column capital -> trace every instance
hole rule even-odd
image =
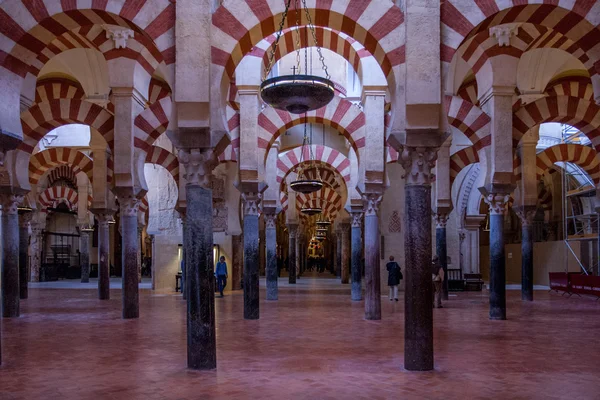
[[[23,202],[24,196],[16,194],[8,193],[0,193],[0,204],[2,207],[2,213],[6,215],[18,215],[18,205]]]
[[[351,224],[347,222],[343,222],[338,226],[340,226],[340,230],[342,234],[343,235],[347,235],[349,232],[351,225]]]
[[[363,202],[364,206],[364,210],[365,216],[374,216],[372,215],[378,216],[379,208],[381,204],[383,193],[365,193],[361,195]]]
[[[19,213],[19,226],[22,228],[27,228],[32,220],[33,218],[33,212],[30,211],[26,212]]]
[[[362,227],[362,223],[363,215],[364,215],[363,211],[355,211],[351,212],[351,214],[352,219],[351,226],[353,228],[360,228]]]
[[[298,230],[299,224],[293,223],[288,223],[287,225],[290,238],[296,238]]]
[[[194,148],[190,149],[179,149],[178,154],[179,162],[184,166],[185,170],[184,176],[187,185],[194,185],[201,186],[207,189],[211,189],[211,181],[212,171],[216,162],[214,153],[212,149],[205,149]]]
[[[508,201],[509,203],[510,196],[509,194],[499,193],[488,193],[483,196],[484,201],[489,207],[490,215],[502,215],[506,212]]]
[[[537,206],[521,206],[514,209],[521,222],[522,226],[526,227],[533,225],[533,220],[537,211]]]
[[[265,229],[274,229],[276,228],[276,224],[277,214],[272,212],[266,212],[264,213],[265,223]]]
[[[107,228],[109,224],[113,219],[113,217],[114,211],[110,210],[95,210],[93,212],[96,217],[97,221],[98,219],[98,224],[100,228]]]
[[[445,229],[447,224],[448,218],[449,217],[448,213],[440,212],[433,214],[433,217],[436,223],[436,229]]]
[[[261,193],[253,192],[242,192],[241,197],[243,202],[244,210],[244,216],[249,215],[254,215],[258,216],[260,211],[259,207],[262,196]]]
[[[138,217],[139,207],[141,200],[133,195],[128,196],[122,196],[118,198],[119,200],[120,213],[121,217]]]
[[[430,185],[433,177],[432,170],[436,163],[438,147],[421,147],[403,146],[399,149],[400,152],[398,161],[404,169],[405,173],[403,177],[406,179],[405,185]]]

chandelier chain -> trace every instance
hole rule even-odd
[[[318,43],[313,23],[308,8],[306,4],[306,0],[302,0],[306,15],[307,21],[308,26],[311,32],[312,37],[319,56],[319,60],[320,60],[327,79],[330,79],[330,75],[329,75],[327,66],[326,66],[324,58],[322,54],[321,48]]]
[[[299,30],[301,21],[301,13],[298,9],[299,4],[298,0],[294,0],[294,4],[296,13],[296,27],[292,29],[292,33],[296,38],[296,64],[299,76],[301,73],[301,56],[300,52],[301,48],[301,35]]]
[[[267,79],[267,78],[271,71],[274,63],[276,53],[286,19],[289,9],[292,0],[287,0],[280,24],[276,35],[276,39],[274,43],[271,47],[271,51],[269,55],[269,61],[264,74],[263,80]]]

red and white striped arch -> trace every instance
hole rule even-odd
[[[37,56],[49,57],[48,52],[55,54],[51,46],[68,46],[77,43],[81,46],[82,35],[103,24],[118,25],[132,29],[135,33],[134,40],[145,45],[153,44],[153,58],[159,57],[168,64],[175,62],[175,43],[174,36],[175,14],[175,3],[169,0],[129,0],[71,1],[6,1],[0,7],[0,42],[4,43],[1,52],[2,66],[23,78],[28,71],[36,74],[44,64]],[[137,51],[131,48],[116,54],[113,58],[120,57],[132,58],[131,52]],[[74,31],[78,34],[67,38],[64,34]],[[59,43],[53,43],[60,36]],[[97,35],[98,40],[103,40]]]
[[[592,1],[583,1],[561,2],[561,7],[554,4],[542,4],[537,0],[523,0],[516,5],[512,2],[497,0],[467,2],[460,0],[447,0],[442,3],[441,8],[442,36],[441,53],[443,62],[450,63],[460,45],[468,39],[486,31],[491,27],[507,23],[519,22],[542,26],[558,32],[574,42],[574,45],[587,52],[597,45],[598,30],[600,10],[600,3]],[[592,66],[598,60],[597,56],[590,60]],[[591,67],[590,76],[598,73]]]
[[[114,116],[107,110],[93,103],[75,99],[57,99],[46,102],[36,104],[21,114],[21,120],[24,137],[19,149],[30,154],[41,139],[50,131],[60,126],[73,123],[88,125],[96,129],[103,137],[111,148],[113,147],[114,137]]]
[[[596,186],[600,181],[600,160],[597,151],[590,147],[577,144],[568,144],[564,143],[549,147],[537,155],[536,162],[537,169],[536,170],[537,179],[539,180],[543,174],[557,162],[570,162],[576,164],[589,174]]]
[[[298,215],[302,215],[301,212],[302,208],[308,207],[315,208],[321,208],[323,215],[334,220],[338,212],[342,209],[343,205],[341,196],[334,190],[329,188],[324,188],[314,193],[296,196],[296,208],[298,212]]]
[[[69,148],[52,148],[39,152],[31,156],[29,166],[29,171],[30,183],[33,185],[37,184],[45,172],[54,167],[62,165],[66,165],[70,166],[75,174],[81,172],[85,173],[91,182],[93,178],[92,174],[93,166],[93,162],[91,158],[80,151]]]
[[[70,99],[83,100],[85,97],[85,92],[79,83],[65,78],[45,78],[47,79],[38,80],[36,86],[35,103],[40,103],[60,99]]]
[[[275,140],[287,130],[294,126],[305,123],[318,123],[327,125],[339,131],[343,136],[347,138],[357,153],[359,149],[365,146],[365,115],[359,108],[348,101],[336,96],[328,105],[317,110],[309,112],[305,116],[293,114],[269,107],[265,108],[258,117],[259,132],[258,136],[258,146],[268,151]]]
[[[457,96],[461,98],[466,101],[471,103],[478,107],[479,107],[478,94],[477,89],[478,91],[477,80],[473,79],[462,84],[462,85],[457,92]]]
[[[227,122],[230,139],[230,143],[225,149],[218,157],[219,162],[237,162],[238,158],[240,143],[240,116],[238,112],[231,108],[227,106],[226,110],[228,122]]]
[[[404,62],[404,45],[399,39],[404,37],[401,28],[404,18],[402,11],[390,1],[382,0],[367,1],[357,0],[341,0],[336,2],[326,1],[318,1],[308,6],[313,25],[327,27],[343,33],[360,41],[379,63],[386,77],[393,67]],[[227,2],[216,10],[212,17],[213,29],[211,55],[212,62],[223,68],[225,75],[231,78],[241,59],[253,49],[261,40],[270,36],[278,29],[285,2],[264,0],[256,0],[247,2]],[[301,26],[309,25],[304,11],[291,9],[288,14],[284,28],[295,25],[298,12]]]
[[[457,96],[446,96],[445,104],[448,123],[463,132],[472,143],[476,143],[489,134],[489,130],[482,129],[492,120],[483,110],[471,103]]]
[[[319,173],[317,177],[317,172],[315,167],[305,169],[304,174],[307,179],[313,179],[315,180],[319,178],[326,185],[334,190],[338,191],[338,192],[342,189],[340,184],[336,178],[337,172],[334,171],[328,168],[324,165],[319,166]]]
[[[476,163],[480,161],[477,149],[473,146],[469,146],[453,154],[450,158],[450,167],[449,171],[450,175],[450,184],[451,186],[458,175],[462,170],[469,165]]]
[[[550,96],[568,96],[581,98],[590,101],[590,102],[594,100],[594,96],[592,84],[589,78],[572,76],[563,78],[550,82],[547,86],[545,92]]]
[[[288,207],[288,199],[287,192],[283,191],[280,191],[280,195],[281,211],[285,213],[287,211]]]
[[[320,145],[311,145],[314,158],[313,162],[325,164],[329,166],[337,172],[342,177],[345,182],[349,182],[350,178],[351,166],[350,161],[345,155],[338,151],[329,147]],[[303,159],[303,163],[310,161],[309,148],[304,148],[304,157],[302,157],[302,147],[298,147],[280,154],[277,163],[277,182],[282,183],[289,172],[295,167],[301,164],[299,160]]]
[[[579,129],[591,140],[593,145],[596,150],[600,150],[600,107],[597,105],[587,100],[569,96],[559,96],[555,97],[545,97],[521,107],[513,114],[513,139],[515,146],[519,142],[524,134],[531,128],[539,124],[547,122],[559,122],[571,125]]]
[[[157,138],[165,132],[169,124],[169,119],[171,115],[172,105],[172,98],[169,96],[161,99],[154,103],[138,115],[134,121],[134,143],[136,147],[148,152],[150,151],[152,145]]]
[[[147,163],[159,165],[165,168],[171,174],[174,179],[176,183],[179,183],[179,162],[177,158],[174,154],[167,150],[163,148],[156,146],[151,146],[147,154],[145,162]]]
[[[71,211],[77,210],[78,206],[78,194],[76,190],[65,186],[56,186],[48,188],[41,193],[38,200],[41,206],[41,211],[46,213],[48,208],[56,208],[61,202],[65,202]]]
[[[166,97],[170,97],[172,92],[169,85],[165,81],[155,78],[157,77],[152,77],[150,81],[148,95],[148,103],[152,104]]]

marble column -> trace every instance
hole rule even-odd
[[[364,227],[365,247],[365,319],[370,320],[381,320],[381,298],[380,265],[380,247],[379,218],[378,213],[382,198],[382,193],[371,193],[363,195],[363,201],[365,205]]]
[[[243,235],[232,235],[232,290],[242,290],[242,284],[243,254]]]
[[[155,263],[156,257],[155,236],[156,235],[153,234],[149,235],[151,248],[151,279],[152,290],[156,290],[156,261]]]
[[[20,299],[28,299],[28,267],[29,259],[28,255],[29,239],[29,226],[33,216],[32,211],[27,211],[19,213],[19,295]]]
[[[490,250],[490,277],[489,284],[490,288],[489,295],[490,302],[489,319],[494,320],[506,320],[506,282],[505,259],[504,236],[504,214],[506,210],[506,206],[510,196],[508,194],[496,193],[488,193],[484,195],[484,199],[489,206]]]
[[[20,317],[19,254],[19,220],[17,207],[23,200],[23,196],[2,193],[0,196],[0,200],[2,207],[1,228],[2,238],[2,267],[1,276],[2,298],[2,315],[6,318]]]
[[[137,271],[138,283],[141,283],[142,279],[142,268],[141,247],[141,242],[142,238],[143,226],[142,226],[138,224],[137,231],[137,240],[138,244],[137,259]]]
[[[242,193],[242,198],[244,206],[244,219],[243,223],[244,241],[244,319],[252,320],[259,319],[259,239],[259,212],[260,194],[251,192]]]
[[[264,215],[265,221],[265,231],[266,253],[266,285],[267,287],[266,300],[278,300],[278,279],[277,258],[276,249],[277,251],[276,228],[276,213],[265,213]]]
[[[341,278],[342,253],[342,236],[341,231],[337,230],[335,236],[336,234],[336,254],[335,267],[336,277]]]
[[[184,165],[186,183],[186,235],[184,244],[185,254],[187,302],[187,360],[188,368],[199,370],[216,369],[215,294],[214,264],[213,257],[213,210],[211,182],[212,164],[212,151],[206,150],[179,150],[180,163]]]
[[[351,287],[351,301],[358,301],[362,300],[362,242],[362,227],[363,211],[360,212],[352,212],[351,215],[352,219],[351,232],[351,278],[352,282]]]
[[[42,224],[38,222],[31,222],[31,234],[30,253],[31,257],[30,274],[30,282],[39,282],[40,276],[41,261],[42,251],[42,240],[43,242],[42,233]]]
[[[348,284],[349,280],[350,254],[350,224],[346,223],[343,223],[340,225],[341,229],[341,239],[342,243],[341,258],[341,284]]]
[[[300,229],[299,229],[296,236],[295,247],[295,272],[296,279],[297,281],[300,277],[301,269],[301,248],[302,234],[300,233]]]
[[[187,271],[186,266],[187,260],[186,243],[188,243],[188,233],[186,219],[186,212],[181,210],[179,212],[182,222],[182,248],[181,252],[182,262],[180,262],[180,266],[182,274],[181,279],[181,291],[183,300],[187,300]]]
[[[80,256],[81,278],[81,283],[88,283],[90,275],[90,268],[89,245],[89,234],[85,227],[81,225],[80,230],[80,237],[79,242],[80,244],[79,248]]]
[[[122,266],[123,270],[122,279],[122,316],[124,319],[139,318],[139,290],[138,273],[137,254],[139,251],[139,246],[137,229],[138,227],[138,215],[140,199],[132,195],[119,197],[120,211],[120,222],[122,238]]]
[[[98,221],[98,295],[100,300],[110,300],[110,266],[109,243],[110,238],[109,231],[109,223],[112,219],[112,213],[107,212],[103,213],[101,212],[95,214]]]
[[[405,191],[405,306],[405,330],[404,353],[405,369],[413,371],[421,371],[432,370],[434,361],[433,348],[433,308],[431,270],[432,248],[431,241],[432,237],[431,226],[431,186],[432,170],[437,156],[436,149],[432,148],[406,147],[402,149],[399,161],[406,172]]]
[[[260,218],[259,220],[259,245],[258,250],[259,248],[259,276],[266,276],[266,240],[265,236],[266,234],[264,226],[260,228]]]
[[[288,263],[289,277],[288,284],[296,284],[296,240],[298,228],[298,224],[292,223],[288,223],[289,241],[289,246]]]
[[[521,221],[522,226],[521,255],[522,259],[521,284],[522,285],[521,296],[523,301],[533,301],[533,221],[536,211],[536,206],[523,206],[516,211]],[[582,242],[582,244],[587,245],[587,242]]]
[[[447,213],[439,213],[439,212],[434,215],[434,217],[436,224],[436,255],[437,255],[444,272],[445,279],[443,281],[443,290],[442,297],[444,300],[448,300],[448,293],[447,254],[446,226],[447,225],[448,215]]]

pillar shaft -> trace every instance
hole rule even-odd
[[[352,215],[351,242],[351,276],[352,280],[351,289],[351,299],[354,301],[358,301],[362,300],[362,281],[361,283],[362,275],[362,224],[363,212],[353,212]]]
[[[522,230],[521,254],[522,258],[521,281],[522,288],[521,293],[523,301],[533,301],[533,221],[536,210],[536,206],[524,206],[517,209],[517,214],[521,220]],[[587,244],[587,242],[581,242],[582,246]]]
[[[298,225],[296,224],[288,224],[289,240],[288,268],[289,272],[289,277],[288,284],[296,284],[296,240]]]
[[[2,206],[1,228],[2,236],[2,271],[1,275],[2,297],[2,314],[4,318],[20,317],[20,306],[19,267],[19,219],[17,209],[18,204],[23,200],[23,196],[17,196],[10,194],[1,194],[0,199]]]
[[[490,294],[489,292],[490,300],[489,318],[492,320],[506,320],[506,282],[505,261],[504,238],[504,213],[509,196],[501,194],[496,194],[492,193],[484,197],[490,208],[489,224],[490,228]]]
[[[242,290],[242,281],[243,259],[243,235],[233,235],[232,238],[232,278],[232,290]]]
[[[400,156],[400,161],[406,173],[405,194],[405,279],[405,330],[404,353],[405,369],[413,371],[421,371],[432,370],[434,361],[433,348],[433,309],[431,268],[432,252],[431,241],[432,237],[431,226],[431,173],[436,157],[436,148],[426,148],[404,147]]]
[[[271,213],[269,214],[265,214],[265,230],[266,252],[266,281],[267,289],[266,300],[278,300],[278,277],[277,260],[276,249],[277,245],[276,236],[276,214]]]
[[[336,232],[336,254],[335,267],[335,271],[336,277],[341,278],[342,253],[342,235],[340,231]]]
[[[259,256],[259,222],[258,207],[260,199],[259,195],[255,193],[243,193],[242,197],[244,201],[244,219],[243,223],[244,237],[244,318],[250,320],[259,319],[259,267],[260,263]]]
[[[39,282],[40,276],[42,245],[43,238],[42,235],[42,228],[40,222],[35,222],[31,224],[32,229],[30,249],[31,258],[30,273],[30,282]]]
[[[362,196],[365,203],[364,232],[365,242],[365,319],[370,320],[381,320],[381,293],[380,270],[380,250],[378,210],[382,198],[380,194],[371,194]]]
[[[89,235],[87,232],[80,230],[80,256],[81,278],[81,283],[88,283],[90,275],[90,268],[89,245]]]
[[[109,221],[112,219],[111,214],[97,214],[98,224],[98,295],[100,300],[106,300],[110,299],[110,272],[109,249]]]
[[[349,235],[350,228],[350,224],[342,224],[341,227],[342,235],[341,233],[342,239],[341,262],[341,284],[349,284],[350,245],[350,233]]]
[[[29,259],[28,255],[29,237],[29,223],[32,217],[32,212],[24,212],[19,217],[19,295],[20,299],[28,299],[28,269]]]
[[[138,272],[137,253],[139,252],[138,231],[138,225],[137,218],[140,200],[132,196],[130,197],[122,197],[120,200],[120,221],[122,233],[122,266],[123,270],[122,279],[122,316],[124,319],[139,318],[139,289]]]

